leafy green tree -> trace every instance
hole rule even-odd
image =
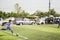
[[[29,16],[29,13],[28,13],[23,10],[24,11],[20,13],[19,16],[21,17],[25,17]]]
[[[6,12],[0,11],[0,18],[6,19],[4,18],[8,17],[6,16]]]
[[[45,13],[40,11],[41,10],[37,10],[33,15],[40,17],[40,18],[45,16],[46,14]]]
[[[6,12],[3,12],[2,17],[4,19],[6,19],[7,16],[5,15],[7,15]]]
[[[0,18],[2,18],[2,11],[0,11]]]
[[[53,9],[50,10],[50,15],[52,15],[56,14],[56,11]]]

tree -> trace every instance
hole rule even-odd
[[[28,13],[23,10],[19,15],[21,17],[25,17],[29,16],[29,13]]]
[[[9,11],[7,14],[7,18],[11,17],[11,13]]]
[[[17,2],[15,5],[15,7],[17,14],[20,12],[21,8]]]
[[[37,10],[33,15],[40,17],[40,18],[45,16],[44,12],[42,12],[39,10]]]
[[[50,15],[52,15],[56,14],[56,11],[53,9],[50,10]]]
[[[2,11],[0,11],[0,18],[2,18]]]
[[[8,17],[6,16],[6,12],[0,11],[0,18],[6,19],[4,18]]]
[[[5,15],[7,15],[6,12],[3,12],[2,17],[4,19],[6,19],[7,16]]]

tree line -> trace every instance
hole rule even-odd
[[[48,16],[49,17],[51,15],[55,17],[56,17],[60,16],[60,14],[55,11],[54,9],[50,9],[50,11],[46,12],[42,12],[39,10],[38,10],[34,13],[31,15],[35,15],[41,18],[42,17]]]
[[[7,19],[5,18],[13,17],[18,18],[16,17],[21,17],[34,16],[38,16],[39,18],[47,16],[52,15],[55,17],[56,17],[60,16],[60,14],[59,14],[53,9],[49,9],[51,10],[47,12],[43,12],[39,10],[37,10],[32,14],[31,14],[27,12],[24,11],[26,10],[21,10],[21,8],[17,2],[15,5],[15,8],[16,12],[4,12],[0,10],[0,18]]]
[[[41,18],[42,17],[49,16],[50,15],[54,15],[52,16],[56,17],[60,16],[60,14],[56,13],[57,12],[53,9],[51,9],[50,13],[49,11],[47,12],[42,12],[39,10],[38,9],[35,13],[31,14],[24,11],[23,11],[20,13],[10,12],[6,12],[0,11],[0,18],[6,19],[5,18],[13,17],[17,18],[18,17],[22,17],[33,16],[37,16]]]
[[[24,11],[18,14],[14,12],[6,12],[8,13],[1,11],[0,12],[0,18],[7,19],[5,18],[14,17],[16,18],[21,17],[26,17],[30,14],[29,13],[25,12]]]

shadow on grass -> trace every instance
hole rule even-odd
[[[0,35],[0,36],[4,36],[5,35]]]

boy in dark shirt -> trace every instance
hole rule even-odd
[[[58,29],[60,25],[60,20],[59,18],[58,25]]]

